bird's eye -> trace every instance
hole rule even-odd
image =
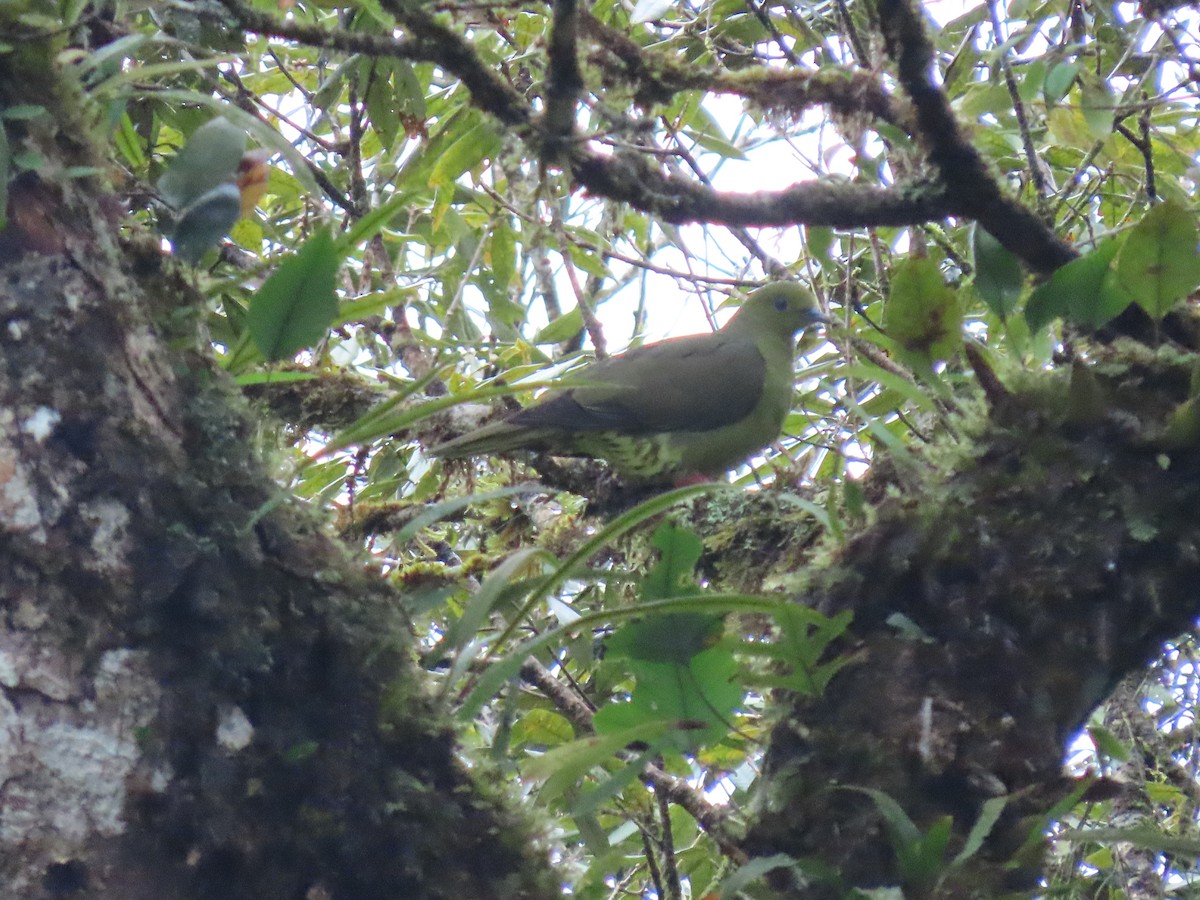
[[[777,311],[782,312],[786,311],[788,307],[788,300],[784,297],[777,297],[773,302]]]

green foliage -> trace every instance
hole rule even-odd
[[[980,295],[997,316],[1005,318],[1014,311],[1023,291],[1024,283],[1024,274],[1018,259],[985,230],[976,225],[971,228],[973,259],[975,270],[975,286]]]
[[[1056,270],[1049,280],[1033,291],[1026,305],[1025,316],[1032,330],[1037,330],[1056,317],[1064,317],[1080,324],[1096,327],[1105,325],[1128,307],[1131,302],[1136,302],[1156,320],[1160,320],[1200,285],[1200,240],[1194,214],[1170,200],[1151,208],[1134,228],[1125,235],[1105,238],[1090,252]]]
[[[287,420],[264,413],[260,441],[275,448],[278,477],[295,495],[332,508],[405,593],[431,677],[464,728],[463,757],[501,763],[542,801],[574,896],[671,895],[662,875],[667,857],[692,897],[719,889],[766,897],[753,882],[770,868],[837,883],[817,862],[779,857],[723,868],[718,840],[678,806],[664,813],[640,781],[647,761],[705,788],[737,817],[755,791],[774,690],[816,699],[845,666],[849,613],[824,616],[789,598],[759,595],[760,585],[806,585],[805,564],[834,558],[918,463],[910,446],[956,437],[979,392],[958,351],[967,333],[1002,374],[1035,375],[1074,353],[1067,417],[1079,429],[1100,422],[1109,403],[1079,342],[1135,305],[1168,332],[1200,283],[1195,206],[1196,84],[1181,75],[1190,27],[1175,22],[1175,46],[1150,18],[1123,20],[1110,7],[1009,4],[998,36],[981,4],[930,34],[946,100],[1007,199],[1031,211],[1079,257],[1047,273],[1020,255],[1024,236],[975,224],[963,196],[935,218],[870,218],[851,200],[797,230],[694,223],[674,207],[710,183],[723,192],[770,192],[795,182],[916,194],[935,173],[905,103],[883,103],[869,88],[895,86],[871,12],[852,3],[845,18],[818,4],[671,3],[593,3],[577,35],[583,80],[569,158],[540,159],[536,119],[501,115],[499,97],[540,113],[552,84],[553,7],[292,3],[288,23],[329,35],[320,45],[217,25],[198,4],[117,4],[112,42],[74,24],[82,3],[60,16],[20,3],[0,19],[50,34],[66,49],[91,119],[111,143],[111,176],[143,225],[155,226],[162,201],[175,208],[172,238],[181,257],[215,262],[192,276],[207,302],[199,312],[224,366]],[[490,414],[554,381],[554,370],[590,348],[704,328],[731,294],[782,270],[810,280],[833,320],[826,344],[806,344],[784,438],[734,477],[738,488],[686,487],[600,522],[574,497],[545,486],[554,470],[508,459],[446,464],[423,453],[451,430],[447,417]],[[947,835],[968,825],[937,820],[920,829],[882,794],[872,795],[907,879],[926,887],[974,856],[1000,809],[987,807],[954,853]],[[650,528],[665,512],[745,488],[776,501],[784,536],[753,516],[711,514],[702,542],[679,527]],[[1049,893],[1084,896],[1093,870],[1118,871],[1117,837],[1069,838]],[[14,105],[1,112],[0,167],[9,177],[42,170],[40,110]],[[1194,880],[1196,868],[1178,858],[1190,809],[1163,778],[1153,783],[1155,830],[1134,837]],[[265,197],[230,233],[234,178],[246,141],[275,155]],[[1196,390],[1164,403],[1159,445],[1200,446]],[[1115,726],[1091,732],[1104,767],[1152,757],[1169,769],[1170,752],[1139,747]],[[626,165],[614,189],[580,188],[581,163],[614,158]],[[1178,697],[1165,697],[1153,725],[1185,721]],[[1088,809],[1080,794],[1053,814],[1081,827]],[[694,190],[664,191],[649,175],[694,178]],[[589,724],[566,712],[564,695],[597,712]],[[388,526],[367,527],[366,509],[396,509]],[[746,208],[802,209],[752,194]],[[347,383],[387,397],[365,409]],[[529,681],[532,659],[563,691]],[[93,177],[88,159],[79,169],[46,178]],[[465,38],[455,53],[432,30]],[[256,1],[252,8],[277,17],[278,4]],[[882,477],[858,480],[885,458]],[[1031,847],[1048,824],[1031,825]]]
[[[625,659],[636,684],[627,703],[611,704],[595,713],[594,724],[600,734],[635,730],[648,723],[663,720],[672,723],[679,749],[687,750],[720,739],[728,731],[734,710],[742,700],[743,691],[737,680],[738,667],[729,648],[715,645],[723,629],[723,616],[686,612],[653,615],[624,624],[605,643],[606,659]],[[656,530],[652,543],[661,552],[661,559],[641,583],[641,599],[646,602],[699,595],[701,589],[688,582],[703,549],[698,537],[665,523]]]
[[[741,648],[745,654],[763,657],[775,663],[784,674],[766,673],[751,676],[750,683],[763,687],[782,688],[806,696],[819,696],[837,672],[851,661],[847,656],[826,659],[828,647],[847,630],[853,615],[847,609],[830,618],[800,605],[789,605],[775,611],[775,619],[780,631],[779,638],[771,644],[747,643]]]
[[[1005,797],[992,798],[984,803],[960,851],[951,858],[946,858],[954,820],[947,816],[941,817],[922,830],[892,797],[879,790],[847,786],[844,790],[862,793],[870,799],[884,823],[897,858],[898,868],[906,887],[919,895],[925,895],[955,869],[967,863],[981,848],[1002,814],[1007,802]]]
[[[334,290],[339,260],[332,237],[327,230],[320,230],[311,236],[295,255],[285,260],[255,294],[251,300],[246,320],[249,336],[267,361],[276,361],[294,356],[297,351],[312,346],[324,337],[337,312],[337,300]]]
[[[1138,304],[1155,319],[1159,320],[1200,284],[1200,239],[1194,213],[1170,200],[1152,208],[1126,238],[1117,262],[1117,278]]]
[[[887,332],[918,366],[929,367],[934,361],[952,358],[961,344],[961,315],[958,297],[945,282],[937,263],[928,258],[909,258],[896,266],[892,273],[891,290],[885,310],[884,326]]]
[[[1056,270],[1050,280],[1036,289],[1027,303],[1025,314],[1031,330],[1037,330],[1056,317],[1068,317],[1073,321],[1096,327],[1102,326],[1121,312],[1132,302],[1132,298],[1119,283],[1112,265],[1121,245],[1119,240],[1109,237],[1090,252]]]

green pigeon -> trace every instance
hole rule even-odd
[[[720,476],[778,438],[793,398],[796,332],[823,319],[811,292],[794,283],[782,282],[766,286],[752,293],[723,328],[714,333],[673,338],[642,346],[567,374],[572,387],[550,391],[540,401],[501,420],[429,449],[432,456],[457,458],[525,449],[605,459],[626,481],[644,483],[672,482],[682,484]]]

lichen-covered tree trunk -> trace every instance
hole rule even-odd
[[[321,526],[280,498],[253,455],[254,427],[223,375],[198,348],[199,299],[163,260],[155,241],[117,243],[117,225],[99,180],[61,175],[68,165],[94,165],[70,88],[52,68],[50,46],[2,57],[1,104],[40,103],[50,110],[19,137],[42,154],[41,174],[13,182],[0,279],[0,894],[7,900],[60,896],[110,898],[503,898],[555,896],[559,890],[525,824],[508,812],[502,790],[475,782],[455,760],[453,735],[425,701],[407,652],[407,624],[386,584],[326,537]]]
[[[1033,889],[1042,873],[1042,836],[1053,804],[1090,785],[1063,775],[1066,743],[1124,675],[1146,664],[1168,638],[1190,629],[1200,608],[1200,463],[1195,447],[1180,447],[1168,424],[1187,394],[1192,360],[1176,346],[1156,352],[1125,339],[1093,349],[1093,365],[1063,372],[1023,374],[1010,391],[979,361],[981,380],[991,386],[990,407],[954,422],[958,436],[897,465],[870,527],[844,547],[831,567],[813,576],[803,600],[825,611],[854,609],[854,663],[841,672],[820,700],[792,705],[773,732],[767,763],[768,782],[748,845],[755,854],[785,853],[830,864],[854,887],[906,884],[908,896],[989,897]],[[945,816],[954,820],[942,865],[905,873],[879,797],[858,788],[884,792],[925,835]],[[1000,811],[981,848],[956,868],[945,865],[965,846],[972,826]],[[802,887],[799,880],[779,877],[778,885],[794,896],[837,895]]]

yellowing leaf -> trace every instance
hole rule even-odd
[[[943,280],[937,264],[929,258],[909,258],[897,266],[893,276],[884,322],[887,333],[907,351],[932,361],[948,359],[957,351],[961,343],[961,314],[956,294]]]

